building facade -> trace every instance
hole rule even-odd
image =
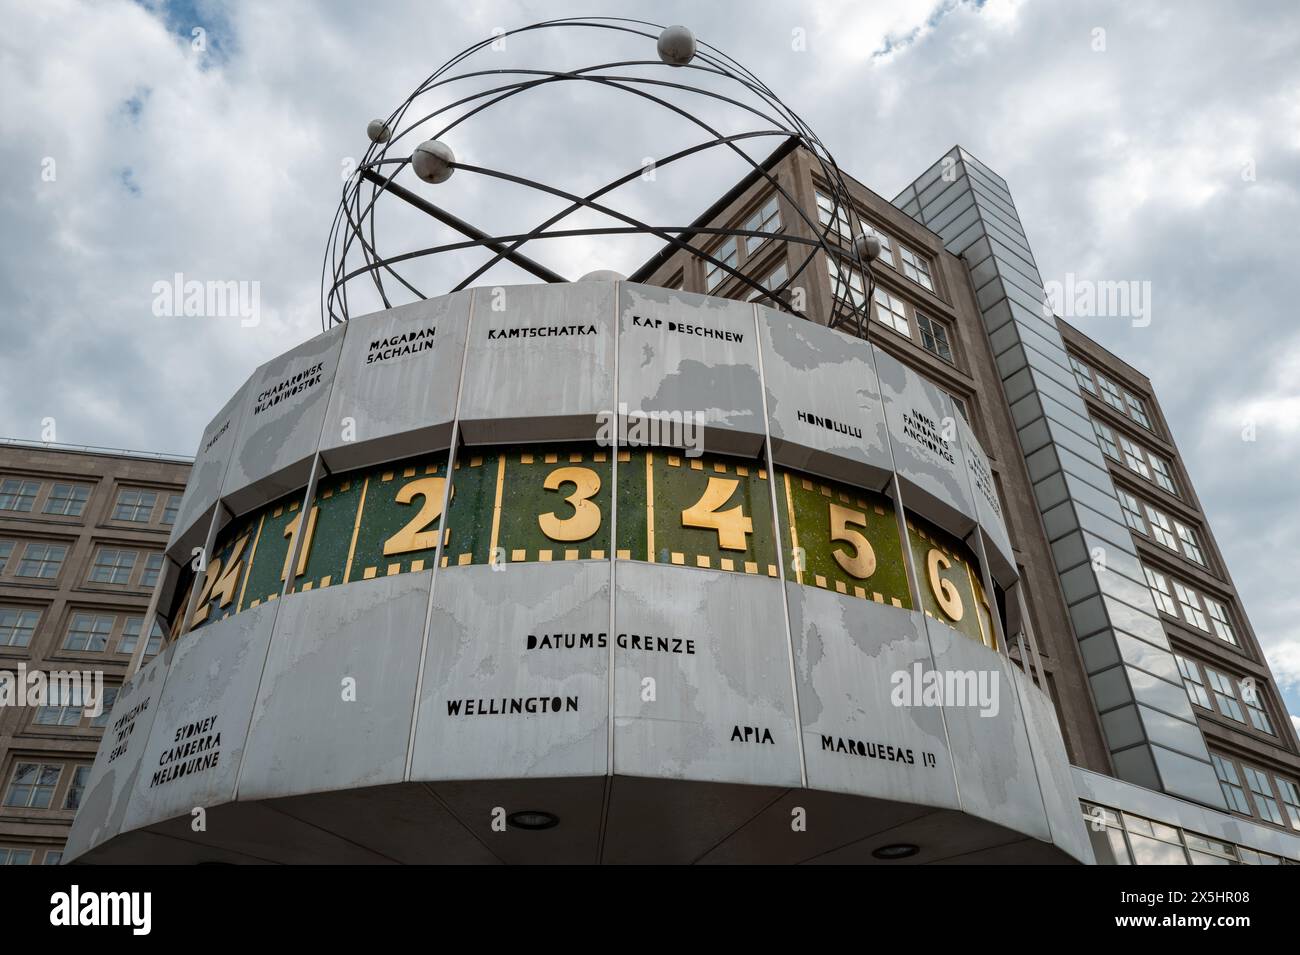
[[[47,699],[47,706],[0,706],[0,770],[4,786],[0,802],[0,864],[57,864],[118,691],[141,640],[143,621],[160,571],[162,555],[189,473],[189,461],[162,456],[7,441],[0,443],[0,670],[102,672],[104,695],[101,715],[89,716],[78,697]],[[161,649],[162,633],[156,629],[143,650],[145,660]]]
[[[895,861],[1300,862],[1300,747],[1148,379],[1043,308],[1046,290],[1004,180],[956,147],[891,202],[850,181],[852,208],[837,207],[808,156],[789,143],[700,217],[687,235],[705,258],[668,248],[626,280],[470,291],[351,320],[260,368],[206,429],[162,567],[154,605],[173,642],[125,688],[114,712],[115,745],[101,747],[68,853],[85,861]],[[1002,722],[946,703],[929,718],[886,705],[891,675],[909,668],[1000,673],[1011,696]],[[704,408],[705,457],[638,450],[624,406],[644,412]],[[801,272],[799,245],[745,234],[827,235],[846,246],[866,230],[882,242],[870,277],[820,254]],[[339,675],[344,691],[383,687],[383,706],[338,708]],[[194,833],[187,814],[197,805],[221,820],[219,837]],[[789,824],[802,811],[835,821],[810,840]],[[188,575],[184,558],[197,545],[213,556],[201,577]],[[599,418],[617,406],[615,438],[600,438]],[[845,304],[870,307],[861,328]],[[868,735],[887,725],[898,745]],[[498,808],[512,824],[491,829]]]

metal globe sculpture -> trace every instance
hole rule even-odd
[[[593,272],[634,274],[682,249],[723,279],[738,279],[739,294],[802,316],[804,275],[820,251],[827,257],[834,295],[828,325],[848,325],[863,336],[872,289],[871,262],[880,250],[853,210],[846,184],[832,156],[809,126],[751,71],[686,28],[622,18],[565,18],[498,32],[456,54],[420,83],[388,116],[369,122],[367,148],[343,188],[322,264],[321,309],[324,329],[355,316],[479,285],[535,281],[558,282]],[[699,213],[746,176],[765,180],[804,227],[796,229],[747,221],[744,229],[711,226]],[[830,206],[827,224],[799,204],[764,165],[764,159],[792,141],[807,150]],[[767,242],[783,244],[787,270],[771,288],[761,276],[743,274],[717,247],[729,236],[752,250]]]

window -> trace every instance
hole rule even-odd
[[[833,296],[838,299],[845,300],[851,299],[853,304],[859,307],[866,303],[866,290],[865,279],[862,272],[856,268],[851,266],[840,267],[829,257],[827,261]]]
[[[105,614],[75,613],[73,617],[66,636],[63,649],[67,650],[93,652],[103,652],[107,645],[108,637],[112,630],[114,622],[114,616]]]
[[[1142,448],[1126,437],[1120,436],[1119,441],[1124,453],[1124,463],[1132,470],[1149,480],[1151,476],[1145,461],[1145,453]]]
[[[1174,580],[1174,588],[1182,609],[1183,618],[1189,623],[1206,632],[1210,631],[1206,618],[1200,606],[1198,594],[1189,587]]]
[[[1182,544],[1184,555],[1189,559],[1203,566],[1205,564],[1197,536],[1194,530],[1175,520],[1174,525],[1178,538]]]
[[[27,849],[0,847],[0,865],[27,865],[32,864],[33,854],[33,850]]]
[[[1174,536],[1168,516],[1150,505],[1145,505],[1154,538],[1164,546],[1178,553],[1178,539]]]
[[[64,803],[63,809],[74,810],[79,808],[80,802],[89,778],[91,767],[85,764],[76,766]]]
[[[28,543],[16,572],[16,576],[44,579],[53,579],[57,577],[66,554],[67,549],[65,545],[40,543]]]
[[[0,572],[3,572],[6,564],[15,547],[15,542],[12,540],[0,540]]]
[[[818,191],[816,195],[819,222],[824,226],[831,226],[831,230],[847,242],[851,242],[853,235],[849,222],[847,207],[841,202],[837,208],[834,200]]]
[[[22,762],[16,764],[4,802],[5,807],[49,809],[63,769],[61,764],[53,764]]]
[[[0,482],[0,510],[27,512],[31,511],[40,486],[39,482],[7,478]]]
[[[168,496],[165,506],[161,521],[164,526],[173,526],[177,517],[181,499],[181,495],[177,494]],[[676,287],[680,287],[680,280],[679,283]]]
[[[1225,716],[1238,722],[1244,723],[1245,719],[1234,689],[1234,681],[1206,665],[1205,671],[1219,709]]]
[[[1150,422],[1146,412],[1144,403],[1141,399],[1124,390],[1123,395],[1124,400],[1129,415],[1133,420],[1149,430],[1152,430]]]
[[[125,620],[122,636],[115,651],[120,654],[130,654],[135,652],[142,625],[142,617],[129,617]],[[145,649],[145,660],[157,654],[161,648],[163,637],[163,633],[159,625],[155,622],[151,636]]]
[[[1211,752],[1211,757],[1220,786],[1228,806],[1238,812],[1250,815],[1251,811],[1234,764],[1218,755]]]
[[[785,293],[776,291],[788,281],[788,271],[786,263],[784,261],[763,280],[762,284],[778,298],[783,298]],[[772,304],[770,300],[757,290],[752,290],[748,297],[748,301],[758,300],[763,304]]]
[[[61,864],[63,851],[53,850],[47,850],[42,863],[44,865],[57,865]]]
[[[925,258],[907,248],[900,245],[899,250],[903,272],[907,277],[928,290],[933,291],[933,284],[928,263]]]
[[[89,578],[91,582],[111,584],[125,584],[129,583],[138,556],[137,551],[112,548],[100,548],[97,554]]]
[[[1279,825],[1286,825],[1277,802],[1274,798],[1268,778],[1265,774],[1251,767],[1242,765],[1253,796],[1260,817]]]
[[[1069,360],[1079,386],[1084,390],[1092,394],[1096,395],[1096,388],[1093,382],[1092,373],[1090,367],[1074,356],[1070,356]]]
[[[42,726],[76,726],[80,724],[84,711],[83,690],[79,687],[72,687],[55,684],[49,687],[49,704],[38,708],[34,717],[34,724]]]
[[[1106,425],[1093,420],[1093,427],[1103,452],[1112,459],[1117,461],[1121,460],[1120,454],[1113,430]]]
[[[897,268],[894,249],[890,237],[877,229],[871,228],[870,233],[874,234],[879,241],[881,246],[881,253],[877,261],[881,262],[892,268]]]
[[[946,325],[941,321],[929,318],[918,313],[916,317],[922,344],[925,348],[949,363],[953,362]]]
[[[1252,726],[1256,729],[1271,735],[1275,735],[1271,722],[1264,708],[1258,685],[1253,678],[1239,680],[1240,698],[1248,715]]]
[[[159,551],[148,554],[140,583],[142,587],[152,589],[156,584],[163,566],[164,555]]]
[[[1214,632],[1222,639],[1236,647],[1237,643],[1234,631],[1229,620],[1226,608],[1220,603],[1206,596],[1205,601],[1206,608],[1213,625]]]
[[[1153,479],[1158,486],[1176,496],[1178,492],[1171,473],[1169,463],[1158,455],[1149,452],[1148,454],[1153,472]]]
[[[1275,776],[1274,780],[1277,785],[1278,792],[1287,810],[1291,827],[1300,831],[1300,788],[1293,782],[1282,777]]]
[[[1176,653],[1175,658],[1190,700],[1195,704],[1210,710],[1214,709],[1206,691],[1199,667],[1195,662]]]
[[[29,647],[41,614],[34,610],[29,610],[12,607],[0,607],[0,647]]]
[[[1137,865],[1188,865],[1180,829],[1125,813],[1123,819]]]
[[[1171,595],[1168,583],[1163,575],[1150,569],[1144,567],[1144,572],[1150,586],[1153,598],[1158,608],[1165,613],[1176,616],[1177,609]]]
[[[1117,487],[1116,491],[1126,523],[1134,530],[1144,535],[1149,534],[1137,499],[1127,491]]]
[[[44,507],[44,513],[62,516],[78,517],[82,515],[89,497],[90,489],[86,485],[64,484],[54,484]]]
[[[874,310],[877,320],[906,336],[910,337],[910,327],[906,315],[905,306],[903,302],[878,286],[874,291],[875,306]]]
[[[1118,386],[1108,378],[1097,372],[1096,377],[1101,390],[1102,398],[1114,408],[1122,412],[1127,411]]]
[[[102,709],[99,715],[91,719],[89,726],[99,728],[106,727],[120,690],[120,687],[105,687],[103,693]]]
[[[774,233],[782,231],[782,221],[780,216],[777,197],[773,196],[745,222],[743,228],[747,230]],[[765,237],[753,236],[745,236],[745,246],[747,255],[759,248],[765,240]]]
[[[142,523],[148,523],[157,498],[156,492],[134,489],[124,489],[119,492],[118,499],[113,514],[114,520]]]
[[[1185,838],[1192,860],[1193,865],[1225,865],[1242,864],[1238,847],[1230,843],[1187,832]]]

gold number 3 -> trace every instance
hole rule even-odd
[[[730,498],[740,481],[732,479],[710,477],[705,492],[696,503],[682,512],[682,526],[687,527],[717,530],[720,549],[747,551],[746,535],[752,533],[752,520],[744,515],[742,504],[723,512],[719,510]]]
[[[580,467],[561,467],[550,472],[543,483],[546,490],[558,490],[563,483],[572,483],[576,488],[565,500],[574,510],[573,516],[563,519],[558,518],[554,512],[538,515],[538,522],[542,531],[549,539],[560,542],[572,542],[586,540],[596,533],[600,527],[602,518],[599,506],[589,500],[600,491],[601,483],[599,475],[592,469]]]
[[[876,570],[876,557],[869,541],[864,535],[849,527],[850,524],[865,528],[867,524],[866,514],[831,502],[829,506],[830,537],[831,541],[843,541],[853,546],[855,552],[849,557],[843,550],[835,549],[832,553],[833,558],[846,573],[858,579],[870,578]]]

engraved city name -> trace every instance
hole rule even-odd
[[[859,439],[863,438],[861,428],[836,421],[830,418],[805,411],[799,410],[796,417],[800,422]]]
[[[320,383],[322,378],[323,363],[317,363],[309,369],[281,381],[259,394],[254,409],[254,415],[258,414],[291,397],[299,394]]]
[[[648,328],[658,330],[666,330],[667,332],[729,342],[743,343],[744,333],[712,328],[705,326],[632,315],[632,327]]]
[[[599,328],[593,324],[576,324],[559,326],[526,326],[498,329],[488,329],[488,340],[516,339],[594,335],[599,334]]]
[[[372,341],[369,347],[365,364],[381,363],[416,354],[432,348],[434,344],[433,339],[437,329],[430,327],[401,333],[401,334]]]

